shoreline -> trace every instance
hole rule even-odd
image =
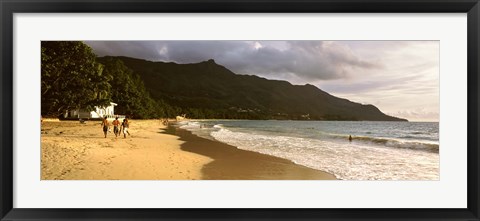
[[[194,135],[190,131],[170,125],[164,129],[164,133],[178,136],[183,143],[180,145],[182,150],[208,157],[213,160],[202,167],[202,179],[205,180],[337,180],[335,176],[329,173],[299,165],[289,160],[277,157],[255,152],[239,149],[233,146],[217,141],[211,140]]]

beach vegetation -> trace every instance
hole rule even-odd
[[[103,66],[96,62],[96,56],[90,47],[81,42],[75,41],[42,41],[41,46],[41,111],[43,116],[57,116],[63,113],[67,110],[76,109],[92,109],[96,106],[101,106],[108,105],[110,101],[110,93],[111,87],[108,82],[112,76],[104,74]]]
[[[160,100],[153,100],[144,85],[143,81],[140,76],[124,65],[121,60],[112,58],[97,58],[90,47],[82,42],[76,41],[43,41],[41,44],[41,112],[42,116],[60,116],[66,111],[74,109],[94,110],[96,106],[108,106],[110,102],[114,102],[118,104],[116,108],[116,113],[128,116],[132,118],[145,118],[143,119],[163,117],[170,113],[172,116],[176,111]]]

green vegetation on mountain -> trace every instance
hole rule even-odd
[[[386,115],[373,105],[364,105],[335,97],[312,85],[293,85],[286,81],[270,80],[256,76],[238,75],[211,60],[194,64],[181,64],[149,61],[125,57],[114,57],[121,60],[130,69],[141,77],[147,90],[154,100],[165,102],[167,109],[178,111],[174,115],[184,113],[191,118],[243,119],[284,119],[307,120],[357,120],[394,121],[405,120]],[[167,116],[172,117],[172,113],[164,112]]]

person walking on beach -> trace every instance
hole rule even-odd
[[[125,139],[126,137],[127,132],[129,136],[130,134],[128,130],[129,126],[129,124],[128,120],[129,119],[125,118],[122,123],[121,127],[121,131],[123,131],[124,137]]]
[[[351,135],[350,134],[348,140],[349,138],[349,142],[352,142],[352,138],[353,139]]]
[[[120,131],[119,129],[120,123],[118,119],[118,117],[116,117],[114,121],[112,123],[114,127],[114,133],[116,137],[119,135],[120,135]]]
[[[107,135],[109,127],[109,123],[106,116],[105,118],[104,116],[104,120],[103,120],[101,125],[103,128],[103,130],[105,138],[107,137]]]

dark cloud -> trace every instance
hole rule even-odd
[[[180,63],[194,63],[212,59],[239,74],[253,74],[275,79],[302,79],[306,82],[314,80],[326,80],[343,78],[359,70],[366,70],[382,67],[378,64],[364,60],[351,51],[348,46],[334,42],[312,41],[199,41],[87,41],[86,43],[92,47],[97,55],[102,56],[108,55],[117,56],[126,56],[155,61],[170,61]]]

